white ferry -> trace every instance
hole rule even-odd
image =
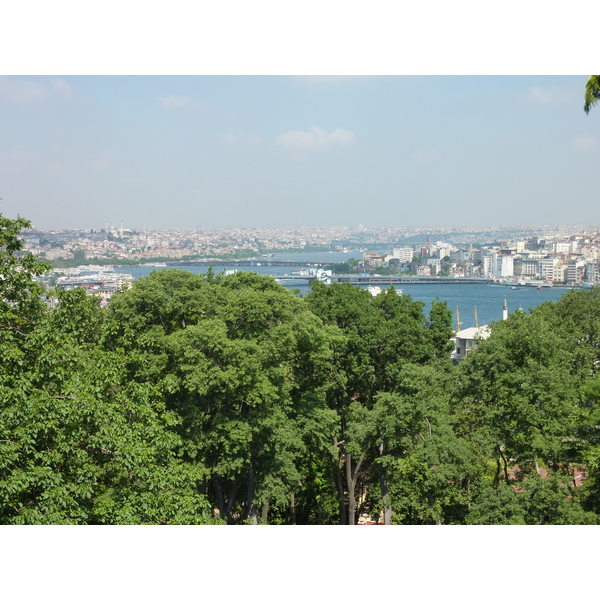
[[[378,296],[382,291],[382,289],[378,286],[369,285],[366,290],[374,297]],[[403,289],[395,289],[396,293],[399,297],[403,295]]]

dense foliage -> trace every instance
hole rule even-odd
[[[585,101],[584,110],[588,115],[591,108],[596,105],[600,96],[600,75],[591,75],[587,81],[584,95]]]
[[[527,314],[518,312],[492,326],[492,333],[456,367],[449,360],[452,317],[444,302],[435,301],[426,313],[424,304],[388,290],[375,297],[349,284],[327,286],[317,281],[303,299],[266,277],[250,273],[196,275],[182,270],[158,270],[115,296],[106,310],[80,290],[59,293],[59,307],[49,310],[35,281],[47,267],[23,252],[17,233],[29,223],[0,217],[0,524],[171,524],[246,523],[355,524],[361,514],[378,515],[385,524],[588,524],[598,522],[600,511],[600,290],[574,291]]]

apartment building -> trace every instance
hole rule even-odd
[[[413,252],[412,248],[408,247],[402,248],[393,248],[393,258],[398,259],[402,262],[411,262],[413,257]]]
[[[485,256],[483,260],[484,274],[485,277],[495,278],[504,277],[512,277],[514,274],[514,256],[492,253]]]
[[[586,263],[582,260],[572,260],[567,263],[566,268],[566,277],[565,281],[570,284],[580,284],[583,280],[585,273],[585,269]]]

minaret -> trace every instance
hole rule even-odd
[[[504,297],[503,306],[503,320],[507,320],[508,316],[508,310],[506,296]]]

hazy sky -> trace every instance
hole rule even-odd
[[[379,226],[433,225],[464,226],[562,224],[600,226],[600,105],[586,116],[582,108],[586,76],[407,76],[322,77],[282,76],[7,76],[0,80],[0,212],[12,218],[19,214],[41,228],[101,228],[107,222],[127,227],[182,228],[366,225]]]

